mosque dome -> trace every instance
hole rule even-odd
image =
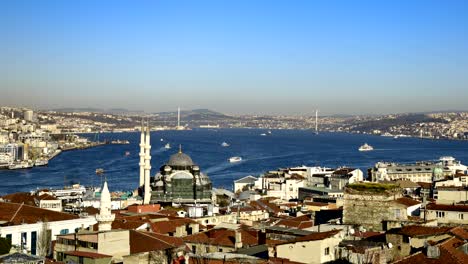
[[[194,165],[194,164],[191,158],[187,155],[179,151],[179,152],[171,156],[167,164],[167,165],[172,166],[190,166]]]

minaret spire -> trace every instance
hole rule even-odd
[[[115,215],[111,213],[111,198],[107,183],[107,180],[105,180],[101,191],[100,208],[100,212],[97,216],[96,214],[96,219],[98,222],[98,230],[101,231],[107,231],[112,229],[112,223],[115,219]]]
[[[140,160],[139,164],[140,168],[139,187],[141,187],[144,185],[145,169],[145,132],[143,118],[141,122],[141,128],[140,145],[140,150],[139,157],[140,155]]]
[[[145,154],[145,164],[144,185],[144,196],[143,203],[145,204],[149,204],[150,200],[151,193],[150,186],[150,174],[151,166],[150,162],[151,158],[150,151],[151,147],[150,142],[150,131],[149,122],[147,122],[146,133]]]

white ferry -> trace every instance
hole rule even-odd
[[[237,156],[229,158],[229,162],[232,163],[239,162],[243,159],[241,157]]]
[[[165,146],[165,149],[170,149],[171,147],[169,143],[168,142]]]
[[[226,142],[222,142],[221,146],[224,147],[228,147],[231,145]]]
[[[374,150],[374,148],[366,143],[360,147],[359,150],[360,151],[370,151]]]

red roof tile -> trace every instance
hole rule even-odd
[[[130,254],[145,252],[154,251],[164,250],[173,248],[184,247],[185,245],[184,241],[178,237],[172,237],[154,233],[148,232],[130,230]]]
[[[65,252],[65,255],[77,256],[82,257],[94,259],[105,258],[112,258],[112,256],[110,255],[101,254],[97,253],[80,251],[67,251],[69,252]]]
[[[464,212],[468,212],[468,205],[455,205],[441,204],[431,203],[426,206],[427,210],[431,210],[448,211],[453,211]]]
[[[406,226],[399,228],[389,230],[387,233],[392,234],[398,234],[405,235],[410,237],[419,236],[424,236],[442,234],[446,233],[452,228],[450,227],[436,227],[428,226],[408,225],[410,226]]]
[[[24,223],[30,224],[35,223],[46,220],[50,222],[55,221],[59,221],[76,219],[80,218],[78,216],[66,213],[58,212],[53,211],[32,206],[21,204],[0,202],[0,221],[6,221],[9,223],[6,225],[18,225]]]
[[[406,197],[402,197],[397,199],[394,201],[400,204],[404,205],[408,207],[416,205],[421,204],[421,202],[416,200],[411,199]]]

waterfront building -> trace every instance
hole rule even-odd
[[[255,183],[258,179],[256,177],[249,175],[234,181],[234,192],[236,193],[252,189],[255,185]]]
[[[167,163],[160,168],[160,172],[155,177],[152,185],[151,202],[154,203],[184,203],[188,204],[201,203],[210,204],[212,201],[212,184],[208,176],[201,172],[199,166],[194,163],[190,156],[182,152],[181,147],[178,153],[172,155]]]
[[[376,163],[374,167],[369,170],[369,174],[373,182],[385,181],[404,180],[409,180],[415,182],[425,182],[429,183],[438,180],[442,180],[446,177],[455,175],[456,168],[462,168],[462,165],[455,163],[447,163],[442,159],[438,162],[417,162],[413,164],[404,164],[381,162]]]

